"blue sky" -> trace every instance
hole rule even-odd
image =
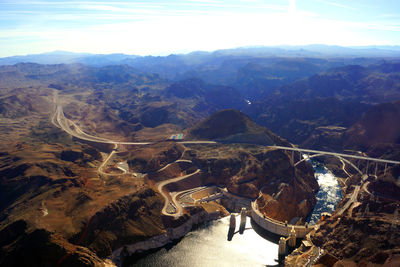
[[[225,1],[221,0],[131,1],[92,1],[0,0],[0,56],[20,55],[61,50],[77,52],[104,53],[121,53],[143,55],[161,55],[199,50],[211,50],[256,45],[290,45],[323,44],[348,46],[371,45],[400,45],[400,0],[243,0]]]

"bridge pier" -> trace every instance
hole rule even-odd
[[[295,162],[294,156],[294,152],[292,149],[291,154],[291,160],[293,166]]]
[[[378,162],[376,162],[375,167],[375,178],[377,176]]]
[[[384,174],[385,175],[386,175],[387,165],[387,163],[385,163]]]
[[[369,162],[368,160],[367,162],[366,173],[368,177]]]

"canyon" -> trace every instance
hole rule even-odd
[[[139,60],[130,64],[99,66],[76,64],[43,65],[34,63],[22,63],[0,66],[0,266],[110,266],[123,263],[121,256],[122,250],[131,254],[161,247],[182,237],[198,224],[240,211],[241,205],[256,202],[260,212],[271,219],[304,224],[315,205],[318,186],[311,164],[306,160],[296,166],[300,154],[274,148],[274,146],[309,148],[398,161],[400,154],[399,107],[400,89],[398,81],[400,71],[398,61],[383,62],[370,58],[360,63],[354,58],[341,59],[279,58],[222,55],[215,58],[201,58],[202,62],[190,70],[184,65],[169,69],[169,64],[144,63]],[[336,211],[328,219],[321,221],[310,239],[314,245],[326,251],[328,256],[319,259],[320,266],[329,266],[333,258],[337,267],[345,261],[360,266],[398,262],[399,246],[398,226],[391,225],[399,200],[399,171],[396,165],[377,165],[376,171],[365,161],[349,160],[370,176],[364,177],[340,159],[322,156],[317,159],[336,174],[344,196]],[[288,256],[287,263],[306,257],[309,250]],[[209,201],[200,199],[220,193],[222,198]],[[356,200],[348,207],[344,206],[354,194]],[[181,134],[182,140],[170,139]]]

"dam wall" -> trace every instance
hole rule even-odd
[[[261,214],[259,210],[255,201],[251,203],[251,217],[259,226],[265,230],[278,235],[288,237],[292,228],[295,230],[297,238],[304,238],[308,233],[314,229],[314,226],[307,226],[309,227],[303,226],[286,224],[268,217]]]

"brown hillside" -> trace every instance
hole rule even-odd
[[[365,114],[360,121],[350,128],[346,133],[346,137],[345,145],[349,147],[357,147],[365,149],[373,145],[388,143],[400,143],[400,100],[395,102],[382,104],[373,107],[367,112]]]
[[[266,128],[259,126],[254,122],[245,114],[233,109],[228,109],[226,110],[218,111],[189,130],[188,134],[188,138],[204,140],[215,140],[230,143],[249,143],[267,145],[273,145],[275,144],[284,145],[290,144],[285,140],[279,137]]]

